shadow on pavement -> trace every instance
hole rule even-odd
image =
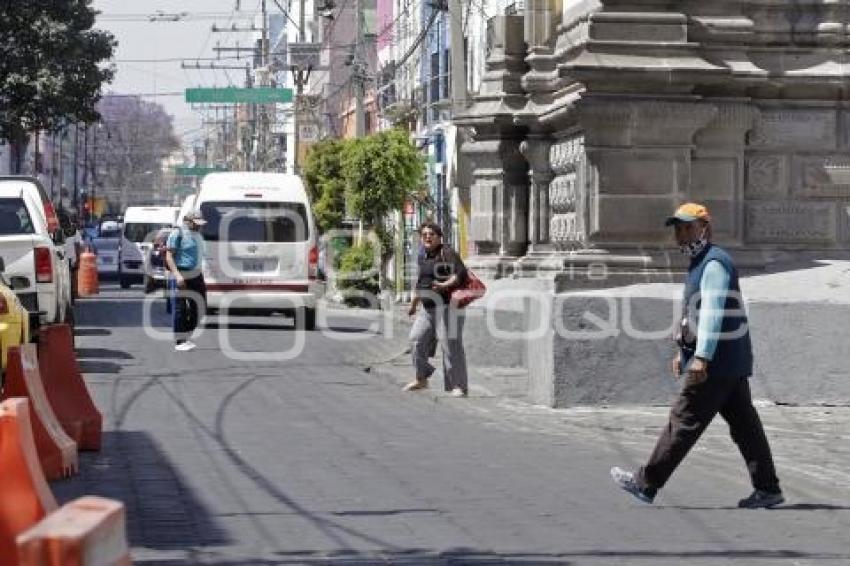
[[[794,503],[796,504],[779,505],[764,511],[766,512],[789,511],[850,511],[850,506],[829,504],[825,503]],[[710,511],[714,510],[721,511],[728,511],[733,510],[745,513],[757,512],[762,510],[740,509],[736,506],[691,506],[669,505],[656,505],[652,508],[659,509]]]
[[[364,551],[350,549],[322,552],[307,550],[279,551],[272,553],[277,559],[257,558],[249,561],[213,556],[199,560],[168,560],[136,561],[135,564],[180,566],[200,563],[230,566],[249,564],[257,565],[334,564],[349,566],[384,564],[408,566],[477,565],[516,564],[526,566],[570,565],[579,563],[574,560],[635,559],[642,561],[663,560],[667,563],[703,559],[715,560],[736,559],[773,560],[801,559],[846,560],[850,555],[831,553],[811,553],[772,549],[697,551],[654,551],[621,549],[615,550],[579,550],[560,553],[514,552],[485,551],[463,548],[458,548],[440,552],[421,549],[411,549]]]
[[[208,329],[231,330],[263,330],[286,331],[291,331],[295,329],[290,325],[281,325],[254,323],[240,322],[221,323],[220,322],[205,322],[203,327]]]
[[[94,337],[111,336],[113,331],[103,328],[82,328],[76,327],[74,330],[74,335],[78,337]]]
[[[355,327],[328,326],[327,330],[331,332],[342,333],[368,333],[377,335],[374,329]]]
[[[94,358],[95,359],[117,359],[128,360],[135,359],[134,356],[129,353],[124,351],[104,348],[76,348],[76,352],[78,359]]]
[[[221,528],[196,496],[190,482],[184,481],[177,469],[159,448],[154,438],[142,431],[104,431],[101,453],[82,453],[80,459],[80,473],[71,479],[52,483],[51,487],[60,505],[83,495],[97,495],[122,501],[126,508],[128,538],[131,546],[142,546],[155,549],[183,549],[200,546],[224,545],[232,542],[225,530]]]
[[[78,361],[80,371],[84,374],[117,374],[121,373],[123,366],[118,363],[108,361],[92,360],[87,360],[83,359]]]

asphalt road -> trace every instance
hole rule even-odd
[[[736,501],[749,493],[744,466],[721,421],[714,424],[651,507],[616,489],[607,475],[611,465],[636,466],[648,455],[667,412],[662,407],[592,408],[556,411],[483,395],[455,400],[436,390],[403,395],[397,386],[409,376],[363,372],[363,367],[395,358],[404,347],[404,336],[387,339],[369,329],[381,320],[381,313],[335,311],[316,333],[295,332],[289,319],[210,319],[193,353],[174,353],[169,341],[153,337],[168,330],[162,303],[152,303],[149,328],[143,324],[145,303],[141,293],[106,287],[100,296],[78,302],[77,353],[95,399],[105,416],[104,448],[99,454],[83,454],[79,476],[51,485],[61,502],[85,493],[117,498],[126,503],[135,564],[701,564],[850,564],[850,484],[847,474],[850,409],[770,407],[762,409],[788,503],[772,511],[737,510]]]

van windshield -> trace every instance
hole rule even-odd
[[[141,223],[133,222],[124,224],[124,238],[135,243],[140,243],[146,241],[151,241],[159,230],[170,227],[169,223]]]
[[[24,202],[22,198],[2,198],[0,201],[0,235],[34,234],[35,229]]]
[[[279,202],[209,201],[201,204],[201,214],[207,222],[200,231],[205,240],[212,241],[278,243],[304,242],[308,240],[308,224],[306,208],[300,203]]]

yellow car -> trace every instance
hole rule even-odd
[[[2,355],[2,369],[5,373],[7,361],[7,352],[10,347],[18,346],[29,341],[29,312],[24,309],[15,293],[8,287],[0,274],[0,355]]]

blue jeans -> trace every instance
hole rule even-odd
[[[206,308],[206,290],[203,276],[199,274],[192,277],[184,278],[186,288],[178,289],[174,276],[169,276],[168,283],[170,310],[172,317],[172,325],[176,341],[179,343],[187,340],[196,329]]]

